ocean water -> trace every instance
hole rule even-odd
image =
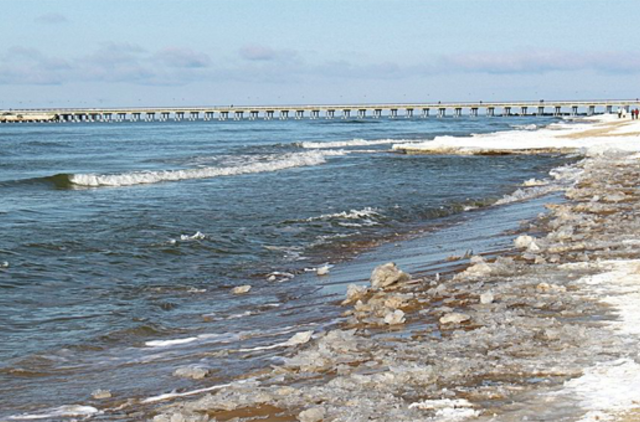
[[[445,251],[455,251],[458,239],[474,239],[474,233],[448,235],[461,222],[486,228],[493,219],[504,219],[492,204],[515,191],[525,179],[545,177],[550,169],[564,163],[560,156],[412,156],[389,152],[392,144],[429,140],[442,135],[462,136],[512,130],[515,143],[521,130],[534,130],[555,120],[537,117],[501,118],[171,122],[0,125],[0,419],[18,415],[65,415],[69,405],[89,405],[98,408],[133,408],[147,396],[206,387],[272,364],[282,350],[275,346],[301,330],[320,330],[340,322],[339,302],[347,280],[363,281],[387,254],[402,262],[403,248],[394,247],[402,239],[423,243],[414,252],[449,244]],[[211,375],[202,381],[174,377],[174,369],[188,365],[207,366]],[[334,265],[341,279],[317,277],[315,269],[325,264]],[[102,402],[90,398],[96,389],[111,390],[112,397]],[[433,255],[418,266],[426,270],[444,256]],[[233,295],[233,287],[250,284],[249,294]],[[130,411],[107,419],[135,420]]]

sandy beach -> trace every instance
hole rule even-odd
[[[543,420],[566,421],[637,421],[640,404],[636,393],[640,387],[640,366],[637,362],[640,343],[640,198],[636,186],[640,171],[640,123],[600,115],[577,124],[568,121],[531,133],[518,145],[510,145],[506,133],[460,139],[448,138],[401,148],[407,153],[534,153],[543,150],[578,153],[583,157],[575,164],[554,170],[548,180],[528,181],[523,189],[563,190],[566,202],[548,206],[548,213],[523,226],[523,233],[514,238],[514,250],[496,258],[470,257],[464,271],[430,277],[406,274],[391,264],[378,268],[372,276],[372,287],[350,286],[343,304],[346,321],[341,329],[324,332],[298,332],[287,342],[271,346],[283,350],[285,355],[268,370],[248,375],[234,382],[196,391],[167,394],[146,400],[159,405],[152,417],[155,422],[251,420],[286,421],[462,421],[466,420],[495,421]]]

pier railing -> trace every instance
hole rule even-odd
[[[591,115],[598,113],[611,113],[620,109],[628,110],[633,107],[638,107],[640,103],[638,99],[626,100],[515,101],[499,102],[461,102],[370,104],[283,105],[273,106],[253,106],[241,105],[194,107],[134,107],[112,108],[61,108],[0,110],[0,123],[23,122],[102,122],[188,120],[232,120],[317,119],[334,119],[397,118],[460,117],[467,115],[472,117],[485,116],[510,116],[517,115],[558,116],[569,115],[576,116],[580,114]]]

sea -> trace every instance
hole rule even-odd
[[[553,117],[493,117],[239,121],[0,124],[0,420],[66,420],[77,417],[99,420],[140,420],[154,410],[144,406],[146,399],[169,393],[178,394],[221,384],[274,365],[286,349],[279,346],[297,332],[308,330],[318,333],[340,324],[344,310],[339,304],[349,283],[365,284],[374,266],[394,260],[405,271],[436,277],[460,257],[507,249],[521,222],[542,213],[545,199],[522,193],[524,180],[547,178],[550,170],[568,162],[561,155],[503,155],[489,156],[407,155],[392,151],[391,145],[432,140],[441,136],[462,137],[509,131],[517,143],[519,134],[557,122]],[[176,376],[176,369],[202,367],[209,374],[201,380]],[[245,294],[233,293],[238,286],[252,286]]]

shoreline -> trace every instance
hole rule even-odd
[[[532,222],[529,228],[549,233],[538,239],[524,235],[515,240],[520,252],[515,258],[501,257],[489,261],[473,256],[467,269],[451,277],[439,280],[422,278],[384,290],[350,288],[344,311],[350,322],[340,329],[319,334],[273,368],[259,380],[223,387],[215,394],[161,408],[153,421],[194,420],[226,420],[233,415],[261,415],[267,420],[413,420],[520,420],[537,415],[538,420],[623,420],[638,409],[631,394],[613,387],[621,372],[632,385],[640,384],[640,366],[634,363],[633,345],[640,344],[634,325],[640,318],[626,301],[633,299],[640,304],[640,289],[633,284],[640,264],[640,219],[636,225],[633,211],[640,206],[640,196],[632,189],[640,170],[639,156],[629,153],[631,142],[640,142],[635,133],[638,125],[632,126],[622,144],[624,152],[605,152],[601,138],[589,138],[592,148],[575,167],[573,187],[564,190],[568,203],[550,206],[548,215]]]
[[[575,353],[579,345],[607,357],[616,354],[623,341],[603,346],[589,336],[602,340],[609,335],[599,325],[615,320],[609,304],[595,304],[596,296],[585,293],[593,283],[584,280],[602,271],[630,276],[636,264],[616,266],[610,244],[595,247],[586,241],[609,228],[600,221],[591,222],[586,233],[577,232],[583,227],[567,216],[588,212],[610,219],[634,197],[632,178],[610,177],[626,186],[613,193],[597,193],[584,202],[583,183],[605,163],[618,173],[630,166],[629,153],[611,153],[599,146],[581,150],[584,159],[550,171],[551,180],[527,180],[518,191],[473,215],[491,214],[490,226],[508,214],[511,200],[526,204],[547,202],[564,192],[564,201],[553,201],[546,216],[525,216],[527,226],[516,229],[537,237],[519,236],[516,248],[502,247],[489,252],[452,254],[438,262],[415,246],[404,261],[402,252],[413,240],[405,239],[378,249],[377,256],[346,266],[352,280],[366,280],[381,258],[393,260],[413,274],[411,280],[382,289],[348,288],[348,298],[342,303],[342,323],[309,331],[291,331],[289,341],[239,352],[273,349],[272,366],[230,381],[212,378],[198,390],[174,392],[122,403],[118,408],[100,406],[101,400],[90,402],[91,406],[63,406],[49,416],[97,416],[102,414],[162,422],[226,420],[250,421],[391,420],[520,420],[540,414],[552,395],[563,397],[553,409],[564,412],[568,401],[572,410],[564,419],[551,412],[547,420],[597,420],[582,418],[575,396],[588,394],[587,382],[580,376],[596,376],[602,373],[585,349]],[[634,238],[624,243],[626,257],[633,258]],[[632,361],[624,360],[610,368],[634,369]],[[412,267],[410,262],[421,258],[432,265]],[[522,405],[536,402],[538,407],[525,414]],[[517,193],[540,192],[521,201]],[[629,217],[629,209],[621,209],[623,224]],[[604,122],[581,126],[588,132]],[[595,409],[603,420],[609,420],[602,409]],[[321,283],[322,289],[333,290],[332,283]],[[569,361],[578,355],[581,368]],[[574,394],[562,393],[564,383]],[[340,272],[340,266],[331,270],[331,276]],[[596,184],[608,180],[600,174]],[[514,237],[513,230],[500,236]],[[451,241],[442,235],[445,246]],[[344,291],[345,283],[337,290]]]

